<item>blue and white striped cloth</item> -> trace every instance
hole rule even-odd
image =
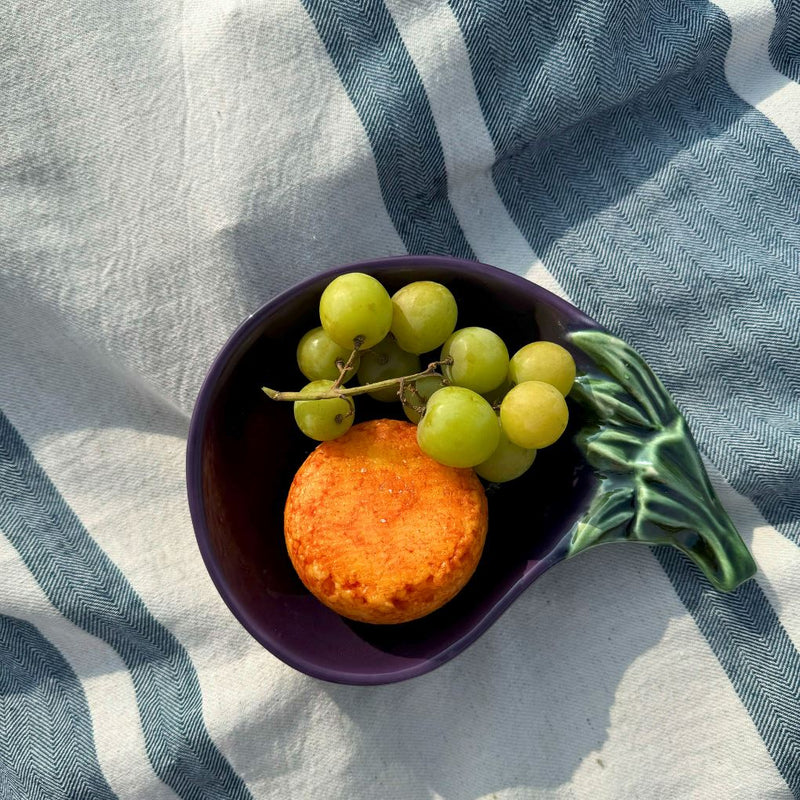
[[[737,799],[800,797],[800,7],[796,0],[361,0],[47,0],[15,0],[0,13],[0,690],[0,795],[4,800],[274,798],[472,800],[476,798]],[[183,464],[188,415],[211,358],[241,318],[298,279],[339,263],[409,252],[472,257],[523,275],[565,296],[642,352],[672,393],[692,427],[720,496],[760,563],[757,578],[726,597],[709,590],[686,560],[670,549],[603,547],[548,572],[473,647],[437,671],[403,684],[369,689],[326,684],[296,673],[258,646],[235,621],[215,592],[197,551],[186,505]]]

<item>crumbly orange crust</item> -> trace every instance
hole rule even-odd
[[[466,584],[480,561],[489,519],[485,491],[473,470],[446,467],[420,452],[413,423],[384,419],[356,424],[342,437],[319,445],[301,466],[292,483],[285,508],[285,537],[289,556],[303,583],[320,601],[345,617],[371,623],[399,623],[422,617],[445,604]]]

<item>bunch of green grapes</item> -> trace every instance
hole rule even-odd
[[[348,431],[355,419],[355,395],[365,393],[382,402],[400,401],[407,418],[417,425],[417,438],[421,450],[444,465],[474,469],[485,481],[501,483],[519,477],[532,465],[537,451],[556,442],[567,426],[569,413],[565,399],[575,379],[575,363],[567,350],[552,342],[532,342],[511,356],[501,337],[487,328],[472,326],[456,330],[458,310],[455,298],[444,285],[431,281],[410,282],[391,297],[381,283],[369,275],[353,272],[336,277],[323,292],[319,308],[321,325],[303,335],[297,349],[297,365],[310,382],[294,397],[294,415],[298,426],[307,436],[320,441],[334,439]],[[419,356],[441,348],[438,360],[423,368]],[[281,393],[265,390],[276,399],[290,399]]]

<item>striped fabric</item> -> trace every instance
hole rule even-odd
[[[784,74],[788,79],[796,81],[800,78],[800,11],[797,7],[796,0],[777,0],[776,5],[777,20],[770,39],[769,50],[769,57],[775,69]]]
[[[796,0],[566,0],[557,4],[525,0],[218,0],[183,4],[21,0],[0,17],[1,47],[0,369],[0,797],[5,798],[643,798],[800,798],[800,64],[800,7]],[[426,676],[383,688],[345,687],[305,678],[266,652],[243,631],[215,592],[197,550],[186,506],[183,463],[189,413],[209,362],[235,326],[261,303],[298,280],[335,264],[407,252],[473,257],[526,276],[566,297],[645,354],[691,424],[719,496],[758,560],[758,577],[730,595],[718,595],[680,553],[660,548],[605,547],[558,566],[529,589],[488,633],[455,660]]]

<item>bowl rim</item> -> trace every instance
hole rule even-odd
[[[205,566],[217,591],[235,618],[258,643],[285,663],[309,676],[331,682],[352,685],[382,685],[406,680],[429,672],[453,658],[477,640],[508,608],[514,600],[544,572],[566,556],[562,539],[539,561],[516,580],[500,598],[486,608],[480,620],[461,637],[435,656],[410,660],[409,666],[386,672],[356,672],[324,666],[299,656],[276,639],[265,635],[262,627],[246,608],[237,602],[214,555],[206,519],[202,488],[202,443],[205,426],[217,382],[227,366],[231,355],[262,321],[263,317],[327,277],[331,279],[345,272],[365,271],[376,274],[400,266],[457,268],[459,275],[501,274],[503,280],[539,297],[543,303],[549,305],[573,320],[577,318],[584,327],[601,328],[599,324],[567,301],[526,277],[479,261],[446,256],[407,255],[369,259],[324,269],[293,285],[263,303],[238,325],[214,357],[198,392],[189,423],[185,461],[188,504],[195,537]]]

